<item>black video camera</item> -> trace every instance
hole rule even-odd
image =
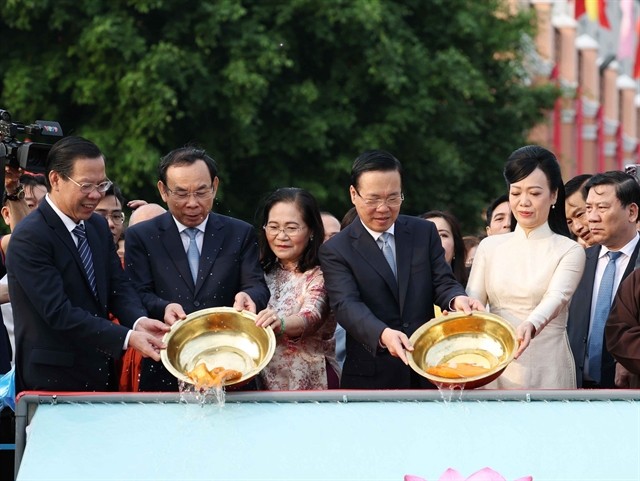
[[[27,125],[20,123],[12,122],[11,114],[6,110],[0,109],[0,165],[2,169],[2,177],[4,177],[4,169],[5,165],[24,169],[31,172],[44,174],[46,167],[46,158],[52,144],[32,142],[30,137],[52,137],[59,138],[63,136],[62,128],[58,122],[39,120],[32,124]],[[16,136],[26,136],[29,140],[19,141]]]

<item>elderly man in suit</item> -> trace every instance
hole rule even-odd
[[[207,308],[233,305],[238,310],[260,311],[266,307],[269,297],[269,293],[259,261],[259,254],[255,232],[251,225],[239,220],[211,212],[219,182],[216,163],[204,150],[190,147],[173,150],[160,161],[158,188],[170,211],[153,219],[136,225],[127,230],[125,255],[126,270],[141,293],[144,303],[152,313],[170,325],[192,312]],[[175,378],[159,362],[143,359],[139,389],[143,391],[176,391],[178,386]]]
[[[626,387],[628,374],[624,367],[616,363],[606,348],[604,338],[604,328],[611,304],[620,284],[634,269],[640,246],[638,233],[636,229],[640,203],[640,187],[633,176],[619,171],[611,171],[594,175],[585,185],[587,219],[592,240],[596,243],[587,249],[584,273],[571,302],[567,327],[569,340],[576,364],[577,386],[581,388],[603,388]]]
[[[91,391],[108,391],[117,389],[117,380],[113,360],[120,358],[129,345],[152,359],[159,360],[159,349],[163,347],[160,337],[169,329],[162,322],[149,318],[137,294],[124,276],[107,222],[93,211],[112,183],[106,178],[104,157],[96,145],[81,137],[67,137],[57,142],[48,153],[46,181],[48,193],[38,209],[22,220],[13,231],[6,261],[9,278],[9,289],[16,325],[16,390]],[[121,324],[112,323],[108,318],[109,311],[117,316]]]
[[[408,336],[434,316],[433,302],[446,310],[485,310],[480,302],[467,297],[463,287],[456,280],[444,256],[444,251],[435,225],[418,218],[398,215],[403,200],[401,163],[387,151],[367,151],[356,159],[352,167],[350,194],[359,218],[323,245],[320,250],[321,264],[332,308],[338,321],[347,331],[346,355],[340,387],[358,389],[401,389],[433,386],[409,369],[406,352],[413,349]]]

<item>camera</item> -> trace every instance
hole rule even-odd
[[[624,167],[624,172],[633,176],[636,180],[636,181],[640,183],[640,164],[626,164]]]
[[[34,173],[45,173],[47,156],[52,144],[32,142],[31,137],[50,137],[59,138],[63,136],[62,128],[57,121],[36,120],[33,124],[26,125],[22,123],[12,122],[11,114],[6,110],[0,109],[0,161],[3,177],[5,165],[22,168]],[[24,137],[29,140],[17,140],[18,136]]]

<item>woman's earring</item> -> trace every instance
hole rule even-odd
[[[551,208],[554,209],[555,209],[555,204],[552,204]]]
[[[310,237],[310,241],[313,241],[314,237],[312,234]]]

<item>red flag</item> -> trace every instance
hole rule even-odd
[[[604,28],[610,30],[611,28],[609,21],[606,14],[606,10],[607,0],[598,0],[598,20],[600,25]]]
[[[636,79],[640,78],[640,41],[638,41],[636,47],[636,53],[635,58],[633,78]],[[638,38],[640,39],[640,18],[638,18],[638,20],[636,24],[636,32],[637,32],[639,36]]]
[[[574,9],[575,7],[575,12],[574,17],[576,20],[584,14],[586,13],[586,11],[585,0],[575,0]]]

